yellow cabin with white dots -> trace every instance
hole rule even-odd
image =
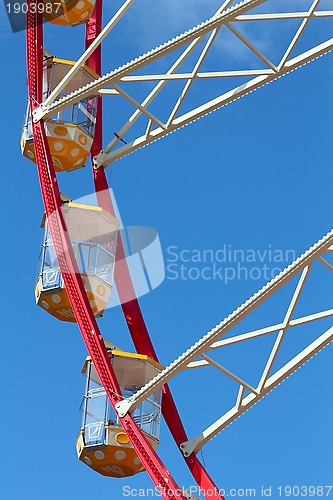
[[[44,7],[43,14],[45,19],[51,23],[63,26],[75,25],[80,24],[88,20],[91,16],[97,0],[44,0]]]
[[[97,97],[93,96],[82,100],[60,111],[45,122],[45,129],[55,170],[57,172],[76,170],[83,167],[90,153],[94,136],[96,117]],[[59,59],[44,51],[43,86],[44,91],[43,100],[45,100],[61,81],[75,63],[71,61]],[[28,106],[21,139],[21,149],[24,156],[36,163],[32,126],[29,106]],[[94,81],[98,76],[84,64],[79,71],[64,88],[59,97],[69,94],[75,90]]]
[[[119,221],[101,208],[92,206],[77,204],[70,201],[63,204],[64,217],[78,267],[91,306],[95,317],[101,316],[106,308],[112,290],[117,234],[119,226]],[[49,229],[49,224],[46,219],[42,225],[44,229],[44,240],[42,248],[40,272],[35,288],[35,296],[37,305],[60,320],[65,321],[76,322],[75,317],[68,298]]]
[[[81,408],[83,413],[82,426],[76,442],[78,458],[84,463],[100,474],[118,478],[131,476],[145,470],[107,397],[90,357],[87,356],[82,372],[86,377],[86,389]],[[124,397],[129,397],[142,387],[160,372],[164,368],[158,363],[144,355],[130,353],[117,350],[109,350],[109,356],[122,392]],[[134,410],[132,417],[154,449],[159,445],[161,402],[162,390],[160,389]]]

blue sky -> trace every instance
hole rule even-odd
[[[109,175],[124,225],[153,227],[158,232],[166,264],[166,278],[160,286],[139,300],[161,363],[166,365],[266,283],[262,275],[257,279],[234,279],[227,283],[220,279],[173,279],[169,267],[170,251],[219,250],[225,245],[245,251],[290,250],[298,256],[332,228],[332,53],[162,140],[115,163]],[[39,226],[43,211],[36,170],[33,164],[21,156],[19,142],[26,100],[25,32],[12,34],[2,7],[0,29],[3,75],[1,85],[3,98],[2,131],[4,181],[1,185],[4,229],[3,248],[2,371],[4,375],[2,397],[3,453],[0,489],[0,500],[78,500],[84,497],[122,499],[125,485],[136,489],[152,487],[146,473],[123,481],[100,477],[76,459],[75,440],[80,427],[80,405],[84,383],[80,372],[86,353],[76,325],[58,322],[35,305],[33,293],[42,234]],[[332,486],[333,441],[332,430],[333,405],[331,400],[332,350],[331,345],[205,447],[203,457],[208,470],[222,488],[255,488],[258,496],[262,486],[273,486],[271,498],[278,499],[278,485]],[[178,33],[214,13],[220,2],[212,1],[208,7],[198,0],[189,15],[189,5],[180,12],[175,3],[168,0],[164,11],[157,5],[154,29],[149,29],[154,1],[139,1],[105,51],[105,70],[111,69]],[[203,371],[190,378],[181,375],[170,384],[190,438],[210,424],[219,407],[226,404],[228,388],[217,374]],[[47,27],[47,48],[59,57],[72,58],[79,56],[83,41],[83,28]],[[167,428],[162,424],[160,455],[180,485],[188,488],[194,484],[174,445]],[[118,306],[109,310],[99,322],[104,336],[126,350],[134,349]],[[307,314],[329,307],[332,285],[329,274],[313,282],[301,306]],[[58,177],[62,191],[75,198],[89,194],[94,190],[88,166],[80,171]],[[252,377],[269,345],[265,343],[235,357],[231,352],[229,362],[247,366]],[[255,318],[257,327],[273,323],[275,314],[285,314],[282,297]],[[105,118],[105,141],[117,130],[117,112],[121,113],[121,103],[117,102]]]

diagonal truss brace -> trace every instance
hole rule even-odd
[[[135,110],[100,153],[95,158],[95,168],[105,166],[142,147],[249,93],[330,51],[333,49],[333,37],[292,58],[292,53],[306,30],[310,20],[317,19],[332,18],[333,10],[319,10],[320,0],[313,0],[308,11],[286,12],[261,14],[251,11],[263,4],[274,7],[272,0],[246,0],[230,8],[231,0],[226,0],[212,18],[207,21],[119,68],[97,79],[90,84],[66,96],[59,99],[59,93],[79,69],[81,65],[123,16],[134,0],[127,0],[106,26],[94,44],[81,56],[76,64],[45,102],[38,107],[34,114],[34,121],[48,118],[62,109],[86,97],[99,93],[110,96],[120,96],[131,104]],[[257,69],[239,68],[226,71],[201,71],[201,67],[214,45],[214,40],[222,27],[236,38],[255,55],[263,67]],[[270,37],[269,22],[275,20],[286,21],[299,20],[300,24],[277,65],[242,33],[235,27],[252,21],[265,22],[267,27],[266,37]],[[184,112],[184,101],[188,102],[188,97],[191,92],[191,88],[196,81],[216,79],[227,79],[241,77],[241,84],[202,104]],[[168,83],[175,80],[184,82],[184,86],[176,96],[174,104],[166,102],[164,108],[168,115],[166,119],[158,116],[157,112],[152,113],[149,107]],[[183,46],[183,52],[165,74],[136,74],[151,63],[171,54]],[[122,88],[123,83],[127,85],[156,81],[156,85],[141,103],[133,95]],[[208,41],[199,54],[191,72],[179,73],[179,69],[208,34]],[[132,132],[132,128],[139,118],[147,121],[141,132]],[[127,139],[125,145],[119,145],[123,138]],[[228,51],[228,43],[222,50]]]
[[[264,386],[258,394],[254,393],[250,393],[243,399],[244,392],[243,387],[240,391],[235,406],[210,426],[194,439],[182,444],[181,447],[185,456],[193,452],[197,453],[204,445],[256,403],[303,365],[333,340],[333,327],[331,327],[283,367],[276,372],[266,380]]]
[[[333,267],[323,256],[329,252],[333,252],[333,230],[324,237],[252,297],[172,363],[132,397],[122,401],[115,406],[120,416],[132,411],[153,392],[181,371],[206,366],[213,366],[238,383],[239,389],[234,407],[206,429],[195,439],[182,444],[181,448],[185,456],[193,452],[197,453],[201,447],[284,380],[292,373],[333,340],[333,327],[328,330],[276,372],[270,375],[283,338],[288,329],[333,316],[333,309],[323,311],[298,318],[293,318],[294,311],[315,260],[319,262],[333,272]],[[251,386],[208,356],[206,352],[276,332],[277,337],[268,359],[257,387]],[[283,321],[281,323],[224,339],[222,337],[244,318],[285,285],[299,274],[300,276]],[[245,396],[246,389],[250,393]]]
[[[115,149],[120,140],[131,128],[144,111],[138,107],[118,133],[116,138],[109,143],[95,160],[96,166],[106,166],[120,158],[152,142],[235,100],[309,62],[332,49],[332,39],[325,43],[317,46],[292,59],[290,57],[311,19],[317,17],[333,17],[333,11],[316,11],[320,0],[314,0],[309,10],[302,13],[290,13],[266,15],[238,16],[233,19],[233,25],[230,21],[226,21],[222,24],[241,42],[257,56],[267,68],[263,69],[251,70],[246,69],[240,70],[205,72],[200,72],[199,69],[208,53],[207,45],[199,57],[193,73],[176,73],[171,68],[166,75],[142,75],[124,76],[120,82],[138,82],[160,80],[158,84],[141,105],[145,109],[155,98],[166,84],[172,80],[187,80],[175,107],[170,113],[166,121],[163,125],[152,130],[152,121],[148,122],[146,133],[129,142],[125,145]],[[293,38],[287,47],[278,65],[276,65],[252,43],[233,26],[235,24],[251,20],[261,21],[266,20],[281,19],[301,19],[302,21]],[[195,80],[222,79],[227,79],[237,77],[249,77],[248,82],[242,84],[201,105],[182,115],[178,113],[181,105]],[[181,66],[198,43],[204,38],[200,37],[193,41],[191,49],[187,54],[183,53],[175,65]],[[216,36],[217,28],[211,32],[211,38],[207,43],[211,45],[211,39]]]
[[[197,78],[213,78],[239,76],[250,76],[254,74],[257,76],[214,99],[198,107],[191,111],[176,117],[169,124],[152,130],[151,127],[147,127],[147,132],[143,135],[136,138],[124,146],[120,147],[107,154],[104,149],[95,159],[96,166],[107,166],[113,162],[173,132],[242,97],[287,74],[333,50],[333,37],[327,41],[304,53],[286,62],[283,67],[276,71],[271,70],[243,71],[238,73],[234,72],[229,74],[215,73],[197,74]],[[190,78],[190,74],[177,75],[177,78],[181,77],[185,79]],[[117,135],[121,138],[124,136],[119,133]],[[133,121],[131,116],[130,123]]]
[[[81,64],[85,62],[94,50],[104,39],[125,12],[123,6],[114,17],[115,21],[110,21],[92,46],[86,50],[72,69],[59,84],[46,101],[37,108],[33,114],[33,121],[37,122],[42,119],[46,119],[55,113],[66,107],[94,94],[112,82],[118,80],[127,74],[137,70],[192,41],[199,36],[203,37],[212,30],[219,27],[225,22],[231,20],[236,16],[246,13],[250,9],[258,6],[269,0],[245,0],[235,6],[214,16],[208,20],[139,57],[117,69],[97,79],[93,82],[85,86],[58,100],[55,99],[79,69]],[[128,0],[125,4],[132,3],[134,0]],[[230,4],[231,0],[224,4]]]

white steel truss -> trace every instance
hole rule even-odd
[[[318,242],[253,296],[197,342],[134,395],[130,398],[118,403],[117,410],[121,417],[128,412],[132,412],[141,402],[181,371],[193,369],[205,366],[210,366],[215,368],[238,384],[238,392],[235,405],[195,438],[181,445],[184,455],[188,456],[193,452],[197,453],[205,444],[247,410],[333,340],[333,326],[319,335],[319,320],[333,317],[333,309],[329,309],[301,317],[294,317],[295,309],[310,274],[314,272],[313,267],[314,263],[325,266],[328,270],[333,271],[333,266],[327,258],[333,251],[333,230]],[[276,338],[265,363],[257,385],[253,386],[238,375],[232,372],[211,357],[213,353],[230,345],[269,335],[276,334]],[[228,333],[252,312],[289,283],[293,279],[298,280],[282,322],[242,334],[236,334],[223,338]],[[287,331],[295,327],[304,325],[316,322],[316,332],[317,338],[295,356],[278,369],[274,365],[283,340]]]
[[[151,51],[66,96],[59,98],[59,94],[97,46],[104,40],[135,0],[127,0],[106,26],[98,38],[80,58],[63,80],[47,99],[34,113],[34,120],[46,119],[62,109],[84,98],[98,93],[124,99],[134,107],[134,112],[119,127],[108,144],[95,159],[96,168],[107,165],[116,160],[259,88],[268,83],[331,51],[333,46],[333,10],[320,10],[321,0],[303,0],[298,3],[304,10],[275,12],[275,0],[246,0],[235,5],[233,0],[226,0],[212,18]],[[219,51],[219,61],[231,55],[234,40],[252,57],[251,62],[242,60],[242,68],[235,57],[235,68],[219,70],[209,71],[203,69],[213,49]],[[229,88],[212,99],[206,99],[205,92],[201,92],[202,103],[198,104],[191,101],[191,91],[198,82],[219,80]],[[270,45],[279,44],[287,25],[289,34],[281,46],[281,55],[271,54],[260,48],[260,42],[249,33],[259,25]],[[182,82],[180,91],[168,100],[163,100],[163,110],[151,111],[160,93],[173,82]],[[150,85],[144,100],[136,98],[134,85],[144,83]],[[323,31],[324,40],[320,41],[307,34],[313,22],[318,24],[317,33]],[[168,69],[161,74],[149,66],[158,61],[164,61]],[[274,40],[274,23],[281,23],[281,36]],[[320,23],[332,19],[329,29],[320,30]],[[192,64],[192,71],[181,71],[184,64]],[[292,2],[285,0],[283,4],[285,9],[291,8]],[[140,121],[142,131],[138,132],[136,123]],[[170,63],[172,55],[178,59]],[[229,38],[223,40],[225,33]],[[167,109],[167,118],[163,117]]]
[[[321,0],[301,0],[298,4],[304,6],[303,10],[274,12],[275,0],[246,0],[235,5],[233,0],[226,0],[212,18],[151,51],[64,97],[59,97],[62,91],[95,49],[123,17],[135,0],[127,0],[113,17],[96,40],[81,57],[51,94],[34,113],[34,121],[46,120],[56,113],[82,99],[98,93],[111,97],[123,98],[134,107],[134,111],[125,122],[121,124],[111,141],[95,159],[96,168],[104,166],[162,137],[296,69],[333,49],[333,23],[323,31],[324,40],[318,41],[306,35],[312,23],[333,20],[333,10],[320,10]],[[319,334],[317,338],[279,369],[275,369],[275,362],[282,343],[289,329],[333,317],[333,309],[327,309],[306,316],[294,317],[295,309],[315,262],[319,262],[332,272],[333,267],[326,257],[333,249],[333,230],[321,240],[172,363],[132,397],[117,404],[120,417],[132,411],[144,400],[180,372],[211,366],[231,379],[239,386],[235,405],[192,440],[183,443],[181,447],[185,456],[196,453],[211,439],[333,340],[333,326]],[[212,357],[212,353],[231,345],[266,336],[276,333],[276,339],[267,359],[257,385],[253,385],[236,373],[230,371]],[[299,278],[282,322],[241,334],[225,337],[236,325],[293,279]],[[246,61],[237,62],[234,68],[210,71],[203,68],[222,31],[233,36],[257,61],[256,67]],[[266,53],[244,28],[253,22],[264,26],[268,40],[271,34],[270,25],[275,22],[293,24],[293,31],[278,60],[271,54]],[[211,99],[207,99],[202,95],[203,103],[192,105],[188,99],[195,84],[204,81],[217,81],[230,82],[230,87]],[[172,82],[182,82],[181,91],[169,102],[164,101],[163,112],[167,108],[167,118],[152,110],[152,106],[162,91]],[[154,83],[143,100],[139,100],[131,90],[133,84]],[[153,63],[166,59],[168,69],[162,73],[154,71]],[[135,126],[139,120],[143,121],[143,133],[138,135]],[[223,55],[228,55],[228,42],[220,50]],[[190,62],[192,70],[182,71],[182,66]],[[291,8],[291,1],[284,0],[285,9]],[[173,54],[177,57],[168,65],[169,59]],[[259,12],[264,6],[269,12]],[[237,78],[241,83],[234,85]]]

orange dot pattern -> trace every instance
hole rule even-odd
[[[106,437],[105,444],[90,449],[84,447],[84,431],[81,431],[76,442],[76,448],[79,460],[100,474],[106,476],[119,478],[132,476],[145,470],[122,427],[112,426],[106,426]],[[156,450],[159,442],[150,436],[144,433],[151,445]]]
[[[48,12],[49,8],[44,10],[44,14],[45,19],[54,24],[62,26],[75,25],[85,22],[91,17],[93,10],[95,6],[96,0],[43,0],[48,5],[52,4],[52,12]]]
[[[56,172],[70,171],[78,169],[83,167],[90,153],[93,140],[91,136],[78,126],[73,124],[61,124],[51,120],[46,123],[46,133],[54,166]],[[33,139],[26,139],[24,128],[21,140],[21,149],[24,156],[36,163]]]
[[[61,288],[53,290],[42,291],[42,279],[40,276],[35,287],[35,296],[37,305],[47,312],[61,321],[74,322],[76,321],[74,314],[69,301],[67,293],[65,288]],[[81,275],[87,295],[95,317],[98,317],[102,315],[107,305],[112,289],[112,287],[103,282],[101,286],[101,280],[97,276],[91,275]],[[97,292],[102,285],[104,292],[103,296]]]

